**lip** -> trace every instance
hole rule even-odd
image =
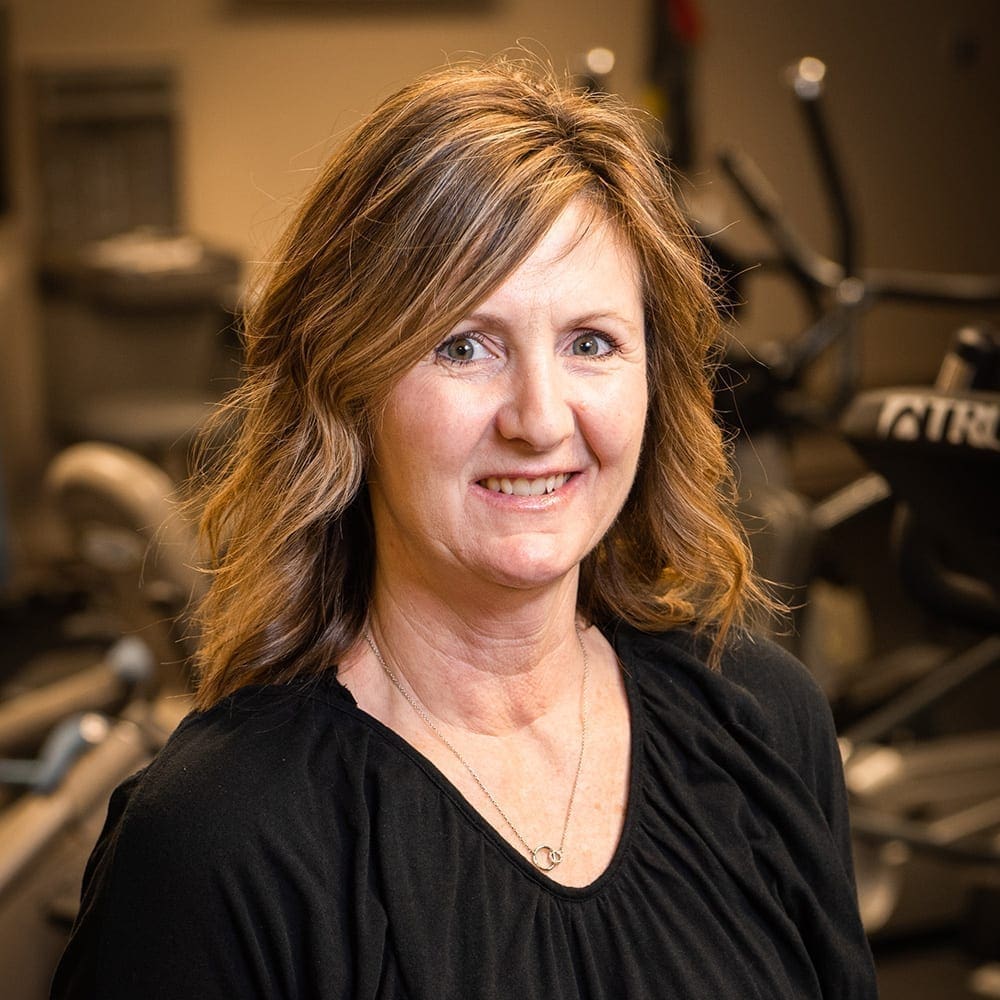
[[[550,495],[559,490],[571,479],[573,472],[537,473],[533,476],[510,474],[492,475],[478,479],[478,485],[485,487],[492,492],[503,493],[509,495],[530,496]]]
[[[575,492],[575,487],[581,476],[580,470],[561,470],[553,472],[537,472],[527,473],[523,471],[499,474],[491,473],[478,479],[471,484],[477,494],[494,503],[505,506],[512,504],[522,507],[548,507],[565,499],[569,493]],[[535,493],[526,495],[489,488],[487,482],[492,479],[498,481],[507,480],[512,486],[516,480],[524,480],[531,483],[552,478],[566,477],[564,482],[558,485],[550,492]]]

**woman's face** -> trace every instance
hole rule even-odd
[[[432,353],[409,371],[393,389],[376,437],[369,484],[376,538],[378,576],[466,595],[481,582],[526,590],[564,580],[606,533],[629,493],[640,453],[647,401],[643,305],[637,261],[609,225],[582,203],[570,203],[531,254],[491,296],[477,306]]]

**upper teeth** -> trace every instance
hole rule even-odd
[[[560,474],[528,480],[522,477],[512,479],[504,477],[489,477],[480,483],[490,490],[516,496],[535,496],[553,492],[564,484],[569,479],[569,474]]]

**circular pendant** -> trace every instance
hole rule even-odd
[[[535,867],[544,872],[552,871],[562,860],[562,856],[561,851],[550,847],[547,845],[542,845],[531,852],[531,860]]]

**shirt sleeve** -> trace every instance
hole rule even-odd
[[[854,880],[849,810],[840,750],[829,702],[816,681],[803,664],[782,648],[771,642],[757,640],[763,647],[756,656],[756,696],[772,717],[772,731],[783,755],[810,787],[832,833],[843,866],[853,885]]]
[[[763,722],[766,738],[781,757],[803,781],[819,806],[836,845],[839,859],[853,886],[854,880],[849,811],[842,761],[832,713],[826,696],[806,666],[780,645],[765,637],[743,634],[733,639],[724,652],[721,670],[723,677],[734,683],[742,696],[750,699]],[[703,663],[708,656],[708,638],[681,632],[671,636],[671,641]]]
[[[253,701],[253,695],[187,718],[146,770],[125,782],[112,796],[105,826],[86,869],[79,916],[51,987],[52,1000],[278,1000],[344,996],[375,997],[384,972],[384,916],[365,889],[371,871],[364,838],[363,768],[345,778],[323,753],[325,727],[313,717],[311,703],[284,693]],[[354,928],[365,925],[367,945],[359,944]]]
[[[121,786],[112,797],[107,822],[85,872],[80,913],[67,948],[54,976],[51,997],[58,1000],[147,998],[151,1000],[277,998],[295,995],[280,973],[288,967],[291,914],[280,914],[282,895],[270,893],[261,869],[238,840],[222,849],[217,830],[198,830],[205,817],[177,811],[166,817],[142,795],[142,775]]]

